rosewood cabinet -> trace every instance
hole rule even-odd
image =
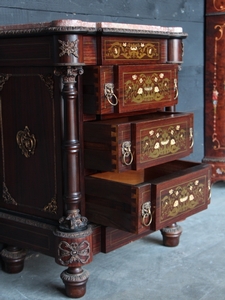
[[[93,255],[101,251],[108,252],[154,231],[161,230],[164,246],[178,246],[181,227],[176,223],[207,208],[210,194],[210,165],[179,160],[193,152],[194,117],[192,113],[175,112],[175,107],[178,101],[178,76],[183,57],[183,41],[187,36],[181,28],[86,22],[74,20],[62,20],[48,23],[18,25],[0,27],[0,180],[0,242],[4,244],[1,256],[5,271],[12,273],[21,272],[26,253],[25,249],[32,249],[54,257],[57,263],[67,268],[61,275],[68,296],[77,298],[84,296],[89,273],[82,266],[92,261]]]
[[[224,69],[225,57],[224,49],[225,45],[225,19],[224,21],[225,13],[225,8],[224,1],[216,0],[206,0],[205,31],[205,96],[204,94],[205,102],[205,124],[204,133],[205,141],[203,162],[211,164],[212,168],[212,183],[221,180],[225,181],[225,129],[224,125],[225,119],[225,73]]]

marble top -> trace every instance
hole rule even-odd
[[[104,34],[137,34],[148,35],[171,36],[175,36],[186,37],[188,34],[184,33],[182,27],[165,27],[152,25],[130,24],[123,23],[103,22],[86,22],[79,20],[72,20],[66,19],[64,20],[56,20],[49,22],[45,22],[25,24],[9,25],[4,26],[0,26],[0,36],[15,35],[28,35],[42,33],[52,33],[56,32],[75,33],[83,33],[92,34],[97,32],[101,32]]]

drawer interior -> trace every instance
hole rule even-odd
[[[140,184],[146,182],[155,182],[158,178],[162,179],[162,177],[167,176],[172,177],[174,172],[174,176],[179,177],[179,173],[186,173],[190,172],[190,168],[198,168],[199,164],[200,163],[178,160],[166,163],[149,168],[140,170],[130,170],[122,173],[106,172],[97,173],[90,176],[96,178],[106,180],[134,185]]]

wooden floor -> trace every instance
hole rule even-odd
[[[144,299],[157,300],[210,300],[214,299],[219,300],[225,300],[225,191],[225,182],[219,182],[213,186],[211,204],[207,210],[191,217],[180,224],[183,230],[179,246],[175,248],[169,248],[162,246],[161,232],[156,232],[139,240],[107,254],[102,253],[95,255],[94,261],[85,267],[91,274],[87,285],[87,293],[81,300],[140,300]],[[59,275],[65,269],[55,264],[54,259],[40,254],[30,252],[26,258],[24,271],[19,274],[13,275],[5,274],[0,269],[0,300],[20,300],[27,299],[31,300],[68,299],[64,293],[64,287]]]

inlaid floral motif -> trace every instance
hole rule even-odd
[[[159,43],[155,42],[150,43],[140,42],[113,42],[112,44],[108,41],[107,40],[106,47],[106,51],[105,53],[106,59],[154,59],[159,59]]]
[[[156,158],[176,153],[180,151],[185,151],[187,147],[186,143],[186,139],[188,132],[187,126],[184,122],[183,124],[179,124],[163,126],[157,128],[153,128],[149,130],[146,129],[141,132],[141,159],[140,157],[141,162],[147,161],[151,159],[156,159]]]
[[[204,193],[205,189],[205,185],[203,180],[197,179],[184,184],[176,186],[169,189],[165,195],[164,193],[161,199],[161,222],[171,218],[178,216],[199,206],[203,204],[206,198]]]
[[[131,74],[130,76],[126,74],[124,75],[126,76],[124,84],[124,105],[133,104],[137,104],[145,102],[160,101],[165,98],[170,96],[170,92],[171,82],[169,73],[166,77],[165,72],[159,72],[151,72],[144,74],[145,73],[137,74]]]

